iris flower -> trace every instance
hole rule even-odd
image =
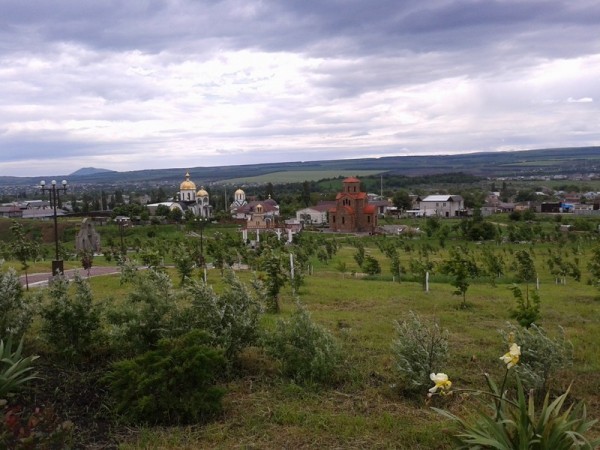
[[[447,391],[451,388],[452,382],[448,378],[447,374],[443,373],[431,373],[430,378],[436,385],[428,390],[432,394],[436,392],[439,388],[443,391]]]
[[[510,369],[518,363],[521,352],[520,347],[516,343],[512,343],[508,352],[500,358],[507,365],[507,369]]]

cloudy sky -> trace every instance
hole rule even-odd
[[[497,151],[600,144],[600,2],[593,0],[149,0],[0,0],[0,175],[68,174],[81,167],[93,166],[122,171],[166,167],[187,167],[377,156]]]

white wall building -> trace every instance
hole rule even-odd
[[[458,217],[464,209],[464,199],[459,195],[430,195],[422,199],[418,199],[420,215],[423,216],[451,217]]]

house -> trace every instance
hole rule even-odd
[[[328,211],[337,204],[334,202],[320,202],[319,204],[296,211],[296,218],[298,222],[307,225],[326,225],[328,222]]]
[[[451,217],[457,217],[463,215],[465,210],[464,207],[464,199],[459,195],[430,195],[422,199],[418,199],[420,215],[423,216]]]
[[[343,180],[342,192],[337,194],[335,206],[329,209],[330,227],[332,231],[347,232],[351,233],[356,232],[366,232],[373,233],[377,225],[377,210],[375,206],[370,204],[367,193],[360,191],[360,180],[354,177],[350,177]]]
[[[4,206],[0,206],[0,217],[11,218],[19,218],[23,216],[23,212],[22,211],[18,206],[14,205],[8,205]]]
[[[542,202],[540,206],[540,212],[543,213],[560,213],[561,211],[561,203],[559,202]]]
[[[374,206],[376,208],[378,216],[383,216],[387,214],[390,207],[393,207],[393,203],[389,200],[379,199],[380,200],[375,200],[369,201],[369,204]]]

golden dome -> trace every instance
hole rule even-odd
[[[197,196],[198,197],[208,197],[209,195],[207,191],[205,190],[203,186],[202,185],[199,191],[198,189]]]
[[[186,180],[181,183],[180,186],[180,190],[196,190],[196,185],[189,179],[190,177],[189,172],[186,172]]]
[[[244,191],[241,189],[237,189],[234,194],[236,195],[239,194],[244,194]]]

